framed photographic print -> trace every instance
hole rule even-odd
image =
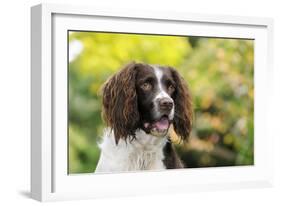
[[[268,122],[271,114],[270,110],[272,69],[272,20],[267,18],[241,17],[135,11],[43,4],[31,8],[31,40],[32,55],[31,66],[32,91],[31,182],[31,193],[33,198],[42,201],[120,196],[126,195],[183,192],[219,189],[272,186],[272,145],[273,139]]]

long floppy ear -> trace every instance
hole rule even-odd
[[[102,115],[104,120],[108,126],[112,128],[114,133],[116,144],[118,144],[119,139],[122,138],[126,139],[135,137],[135,132],[138,127],[139,121],[140,116],[138,110],[136,88],[135,89],[136,69],[136,64],[133,62],[128,64],[121,70],[113,76],[106,81],[104,85],[102,90],[103,94],[103,108]]]
[[[192,106],[192,101],[190,92],[187,85],[185,81],[175,69],[171,68],[170,67],[175,82],[177,83],[176,90],[173,97],[174,98],[175,106],[175,115],[173,124],[174,126],[175,131],[179,137],[183,140],[185,140],[188,138],[191,131],[193,115]]]

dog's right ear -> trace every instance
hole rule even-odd
[[[176,90],[173,96],[175,103],[175,114],[174,123],[173,121],[175,131],[179,137],[183,140],[185,140],[188,138],[191,131],[192,125],[193,116],[192,101],[191,94],[185,81],[180,75],[175,68],[169,68],[171,69],[174,80],[177,84]]]
[[[122,69],[117,73],[107,80],[103,86],[102,90],[103,94],[102,102],[103,106],[102,115],[105,122],[108,126],[112,128],[114,133],[116,144],[118,144],[119,139],[122,138],[126,140],[128,138],[135,138],[135,132],[138,127],[140,115],[139,116],[138,107],[136,89],[136,84],[135,84],[137,69],[135,62],[131,62]]]

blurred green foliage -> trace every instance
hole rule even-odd
[[[253,69],[254,55],[253,40],[188,37],[107,33],[87,32],[69,32],[69,173],[75,173],[94,172],[100,153],[97,144],[100,140],[104,126],[101,117],[101,99],[99,93],[100,88],[107,78],[120,69],[125,64],[133,60],[152,64],[169,65],[177,68],[189,85],[193,97],[194,111],[195,115],[192,134],[190,140],[177,148],[186,165],[190,167],[224,166],[237,165],[249,165],[254,163],[253,153],[254,149],[253,108],[254,91],[253,80]]]

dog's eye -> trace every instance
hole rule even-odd
[[[146,91],[151,90],[152,86],[150,83],[145,82],[145,84],[144,82],[141,86],[142,89]]]
[[[176,89],[175,88],[171,83],[168,87],[168,91],[171,92],[172,92]]]

